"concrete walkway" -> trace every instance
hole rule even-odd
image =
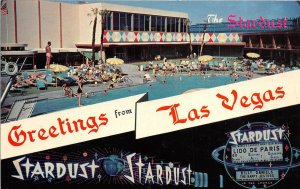
[[[16,101],[18,100],[33,99],[39,100],[46,99],[51,99],[64,97],[61,87],[57,87],[57,90],[51,91],[42,92],[37,94],[24,95],[20,96],[14,96],[8,95],[8,96],[5,100],[3,107],[11,105]],[[134,85],[142,84],[143,80],[144,72],[141,72],[137,71],[137,66],[135,65],[128,64],[124,64],[119,66],[121,67],[123,73],[128,75],[126,75],[126,76],[130,82],[128,83],[124,83],[116,84],[115,87],[116,88],[126,87]],[[83,85],[84,93],[88,93],[95,92],[103,91],[108,88],[109,82],[105,83],[106,82],[99,84],[87,84]],[[72,86],[71,89],[75,92],[76,92],[78,87],[76,86]]]

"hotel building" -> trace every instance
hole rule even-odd
[[[249,52],[254,52],[260,54],[264,59],[275,60],[275,63],[280,64],[278,65],[284,64],[288,66],[293,66],[300,65],[300,17],[296,18],[288,18],[286,24],[287,28],[262,28],[264,29],[258,27],[250,29],[237,27],[233,29],[227,27],[230,23],[204,24],[196,24],[191,26],[191,32],[196,33],[206,30],[207,33],[231,33],[238,32],[242,37],[242,42],[244,42],[243,51],[243,55]],[[220,56],[218,49],[210,49],[207,47],[204,48],[204,53],[209,53],[215,56]],[[275,19],[275,24],[277,21]]]
[[[247,51],[253,51],[264,54],[269,48],[261,46],[256,47],[257,33],[248,34],[235,30],[212,30],[208,27],[205,33],[202,27],[195,26],[191,27],[191,36],[189,36],[185,22],[188,17],[188,13],[161,10],[104,3],[82,4],[75,4],[55,2],[47,0],[7,0],[8,15],[1,15],[1,54],[6,58],[12,57],[6,50],[12,50],[16,51],[26,49],[31,55],[31,65],[36,65],[37,68],[43,68],[45,64],[45,47],[48,41],[52,41],[52,50],[54,54],[53,61],[68,64],[81,63],[83,59],[81,53],[91,48],[92,38],[92,29],[93,25],[89,23],[94,19],[88,16],[92,8],[105,9],[111,12],[105,19],[103,38],[104,52],[102,56],[108,58],[116,56],[125,60],[125,62],[130,62],[138,60],[153,60],[156,55],[169,58],[183,58],[189,56],[189,44],[191,40],[193,47],[193,52],[199,54],[202,42],[204,41],[204,47],[203,54],[208,54],[223,57],[221,56],[242,57]],[[285,44],[286,36],[279,37],[275,48],[273,41],[272,49],[280,52],[284,52],[286,57],[292,57],[291,61],[299,59],[299,50],[295,50],[299,45],[299,32],[288,37],[292,45],[283,45],[281,48],[281,43]],[[96,47],[99,51],[100,43],[100,38],[102,29],[99,21],[96,30]],[[27,44],[27,46],[15,47],[11,44]],[[262,42],[268,43],[267,39],[264,38],[265,34],[261,35]],[[249,41],[251,37],[252,46],[251,48]],[[275,34],[275,41],[279,35]],[[292,55],[288,54],[292,51]]]

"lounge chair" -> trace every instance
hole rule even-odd
[[[198,68],[197,64],[192,64],[191,66],[191,70],[196,71]]]
[[[47,77],[49,75],[51,75],[51,71],[48,69],[47,68],[46,73]]]
[[[219,66],[219,70],[222,71],[228,71],[230,69],[227,67],[222,63],[220,63]]]
[[[276,72],[276,66],[277,68],[276,64],[271,64],[271,66],[267,69],[266,67],[266,74],[275,74]]]
[[[22,75],[24,79],[29,79],[29,75],[28,72],[22,72]]]
[[[213,62],[213,66],[209,68],[212,70],[216,71],[220,71],[221,70],[220,67],[219,63],[217,61]]]
[[[273,64],[274,63],[267,63],[265,69],[268,70],[270,69]]]
[[[46,91],[47,88],[44,82],[43,81],[38,79],[37,82],[37,88],[40,90],[45,89]]]
[[[67,72],[64,71],[59,74],[57,75],[60,77],[64,79],[67,78]]]
[[[251,68],[254,70],[258,70],[258,65],[256,63],[252,63]]]
[[[285,72],[291,71],[291,68],[289,67],[285,67],[284,69],[284,73]]]
[[[58,84],[55,82],[53,82],[53,79],[51,75],[47,75],[49,76],[46,76],[46,81],[47,83],[45,84],[55,86]]]
[[[234,68],[234,64],[232,62],[228,62],[227,65],[228,68],[233,69]]]
[[[69,71],[70,69],[71,74],[73,74],[75,69],[74,66],[69,66]]]

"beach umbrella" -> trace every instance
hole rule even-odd
[[[251,53],[247,53],[246,56],[250,58],[258,58],[261,56],[259,54],[250,52]]]
[[[213,59],[213,57],[209,55],[204,55],[199,57],[198,56],[198,61],[202,61],[200,62],[207,64],[208,62],[209,61]]]
[[[198,57],[198,61],[201,61],[202,64],[204,65],[204,64],[207,65],[209,61],[213,59],[213,56],[207,55],[203,55]],[[207,73],[207,68],[205,65],[205,68],[205,69]]]
[[[50,65],[50,70],[54,72],[60,72],[67,71],[70,69],[68,67],[61,65],[57,64],[54,64]]]
[[[115,58],[110,58],[106,60],[107,63],[113,65],[117,65],[125,63],[124,62],[124,60],[114,57]]]
[[[50,66],[50,70],[54,72],[55,73],[66,71],[70,70],[69,69],[68,67],[62,65],[56,64],[51,64]],[[57,76],[55,77],[56,83],[56,88],[57,86]]]

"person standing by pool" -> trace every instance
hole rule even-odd
[[[79,77],[78,87],[77,91],[78,103],[79,106],[83,106],[81,104],[81,99],[83,91],[83,87],[82,89],[83,85],[83,77]]]
[[[48,41],[46,48],[45,46],[46,56],[46,69],[49,69],[50,67],[50,62],[52,57],[51,48],[51,41]]]

